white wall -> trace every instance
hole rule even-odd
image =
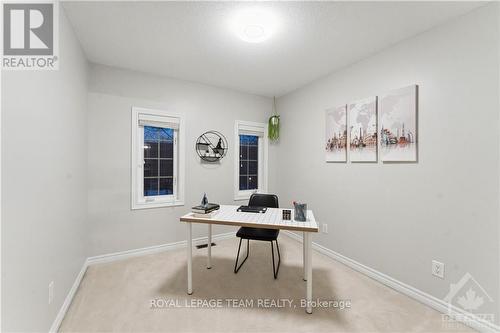
[[[190,207],[199,204],[204,191],[211,202],[233,204],[233,185],[235,144],[234,139],[234,120],[265,122],[273,109],[270,99],[203,85],[101,66],[92,64],[90,75],[89,95],[88,132],[89,187],[88,196],[89,201],[90,255],[97,255],[179,241],[186,239],[186,226],[179,222],[179,217],[190,211]],[[131,106],[147,107],[166,110],[184,115],[186,123],[186,139],[185,206],[136,210],[132,211],[130,206]],[[225,135],[229,143],[228,155],[218,164],[202,164],[194,149],[197,137],[207,130],[217,130]],[[196,225],[193,229],[195,237],[206,236],[206,227]],[[214,229],[214,233],[226,232],[234,229],[219,227]]]
[[[495,304],[487,303],[480,312],[499,314],[499,185],[499,37],[497,4],[491,4],[439,27],[396,45],[382,52],[313,83],[278,100],[278,110],[282,119],[281,141],[273,160],[277,171],[275,185],[281,201],[301,200],[309,203],[319,221],[329,225],[329,233],[316,235],[315,241],[322,245],[441,299],[447,294],[450,284],[458,281],[466,272],[470,272],[495,300]],[[402,87],[410,84],[419,84],[419,162],[415,164],[337,164],[324,162],[324,109],[375,95],[390,89]],[[444,280],[430,276],[432,258],[446,263],[446,276]]]
[[[87,213],[87,191],[86,187],[87,167],[86,121],[87,117],[87,62],[68,21],[60,7],[60,69],[56,71],[2,71],[2,285],[2,331],[48,331],[67,294],[83,264],[86,257],[87,233],[86,219]],[[48,283],[55,281],[54,301],[48,306]]]
[[[397,45],[277,100],[282,122],[281,141],[270,148],[269,189],[279,195],[282,207],[295,199],[309,202],[320,222],[329,224],[329,235],[319,234],[314,241],[442,299],[447,294],[450,283],[455,282],[466,272],[470,272],[495,299],[500,298],[499,193],[500,118],[498,114],[499,56],[498,4],[493,4]],[[203,85],[95,65],[91,65],[88,95],[86,61],[61,7],[60,36],[60,70],[51,72],[2,72],[2,331],[47,331],[86,257],[183,240],[186,228],[177,220],[207,192],[211,201],[233,203],[234,120],[266,121],[271,111],[270,99]],[[416,164],[324,164],[324,108],[414,83],[420,85],[420,161]],[[186,206],[130,211],[130,110],[132,106],[159,108],[183,114],[187,122],[186,180]],[[209,129],[220,130],[229,140],[229,154],[219,165],[202,164],[194,151],[194,143],[198,135]],[[446,280],[439,280],[430,276],[430,263],[433,258],[446,263]],[[48,283],[55,280],[55,301],[47,306]],[[495,311],[500,316],[497,303],[485,305],[484,312]],[[194,227],[195,237],[205,235],[205,227]],[[216,233],[233,229],[215,228]]]

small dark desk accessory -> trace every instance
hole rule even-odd
[[[205,192],[204,195],[201,201],[201,206],[206,207],[207,207],[209,202],[208,203],[208,199]]]
[[[285,220],[291,220],[291,210],[289,209],[284,209],[282,212],[282,219]]]
[[[242,205],[236,210],[239,212],[259,213],[264,213],[267,211],[267,207],[248,206],[244,206]]]
[[[307,204],[305,203],[299,203],[294,201],[293,203],[294,207],[294,220],[297,221],[305,222],[307,219]]]

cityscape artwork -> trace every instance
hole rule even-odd
[[[332,108],[326,110],[326,120],[325,143],[325,157],[327,162],[347,162],[347,105],[343,105],[341,106]]]
[[[349,110],[349,157],[351,162],[377,162],[377,110],[376,97],[370,98],[351,103],[350,103],[348,108]]]
[[[407,87],[402,88],[391,91],[383,95],[379,96],[379,113],[380,135],[380,157],[383,162],[417,162],[417,85],[412,85]]]

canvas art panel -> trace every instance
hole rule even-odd
[[[351,103],[348,105],[349,119],[349,156],[351,162],[377,162],[377,110],[376,97],[370,98]]]
[[[379,107],[380,145],[380,157],[383,162],[417,162],[417,85],[410,86],[394,90],[383,95],[379,96]]]
[[[343,105],[326,110],[326,120],[325,143],[325,157],[327,162],[347,162],[347,105]]]

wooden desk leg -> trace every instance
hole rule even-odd
[[[307,245],[306,238],[306,232],[303,232],[303,280],[306,281],[307,281],[307,273],[306,264],[307,260],[306,255],[306,249]]]
[[[306,300],[307,302],[306,311],[309,314],[313,313],[312,312],[312,258],[312,233],[308,232],[306,234],[306,241],[307,245],[306,248],[307,266],[307,273]]]
[[[193,292],[192,285],[192,223],[188,222],[187,225],[187,279],[188,285],[187,292],[190,296]]]
[[[207,256],[207,269],[211,269],[211,252],[212,234],[212,224],[208,224],[208,237]]]

